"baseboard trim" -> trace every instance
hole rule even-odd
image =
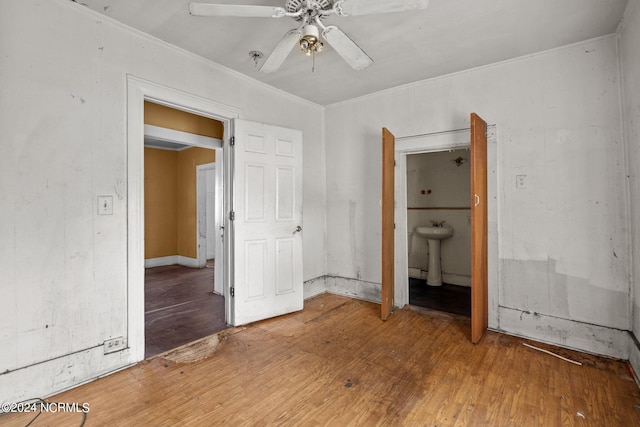
[[[201,268],[197,259],[178,255],[162,257],[146,259],[145,258],[144,265],[145,268],[150,268],[164,266],[175,265],[179,265],[192,268]]]
[[[372,282],[336,276],[326,276],[326,288],[328,292],[351,297],[380,304],[381,302],[381,284]]]
[[[204,268],[206,264],[206,259],[205,261],[205,265],[200,265],[198,259],[182,256],[178,256],[178,264],[182,266],[193,268]]]
[[[471,287],[471,276],[450,273],[446,273],[442,272],[442,280],[444,283],[461,286]],[[418,268],[408,268],[408,275],[410,278],[426,280],[428,272],[426,270],[422,270]]]
[[[132,356],[129,348],[105,355],[103,345],[96,346],[73,353],[37,363],[30,366],[18,368],[12,371],[0,374],[0,392],[1,400],[5,402],[17,402],[36,397],[50,396],[110,374],[133,364]],[[51,372],[58,372],[60,375],[52,375]]]
[[[454,274],[443,273],[442,278],[443,282],[449,284],[453,285],[471,287],[471,277],[469,276]]]
[[[629,336],[628,331],[609,327],[589,324],[573,320],[559,318],[539,313],[533,313],[501,306],[498,308],[499,322],[498,331],[563,347],[616,358],[625,360],[629,359]]]
[[[326,285],[326,276],[321,276],[316,278],[308,280],[303,283],[303,296],[305,300],[327,292]]]
[[[331,276],[325,275],[304,282],[304,300],[309,299],[322,294],[327,293],[349,297],[355,299],[377,303],[381,303],[381,285],[377,283],[337,276]]]

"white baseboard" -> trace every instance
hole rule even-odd
[[[501,306],[498,308],[499,320],[498,331],[556,345],[563,347],[626,360],[629,358],[630,339],[628,331],[602,326],[588,324],[572,320],[564,319],[537,313],[532,313]]]
[[[326,284],[326,276],[321,276],[304,282],[303,287],[303,295],[305,300],[316,296],[327,292]]]
[[[471,287],[471,277],[469,276],[454,274],[442,273],[442,279],[444,283],[461,286]]]
[[[326,276],[326,284],[327,292],[351,297],[377,303],[381,303],[381,284],[354,279],[332,276]]]
[[[145,259],[144,266],[145,268],[149,268],[172,265],[179,265],[194,268],[200,268],[200,266],[197,259],[178,255],[173,256]]]
[[[174,265],[178,264],[178,255],[170,256],[155,258],[145,259],[144,264],[144,268],[150,268],[163,266]]]
[[[182,256],[178,256],[178,263],[179,265],[193,268],[201,268],[205,266],[203,265],[202,267],[199,263],[197,259]],[[205,263],[206,265],[206,260]]]
[[[470,276],[455,274],[446,273],[442,272],[442,279],[444,283],[461,286],[471,287],[471,278]],[[426,280],[428,272],[426,270],[422,270],[418,268],[411,268],[411,266],[408,270],[408,276],[411,278]]]
[[[55,358],[11,371],[3,372],[0,376],[0,402],[18,402],[36,397],[44,398],[61,392],[111,373],[133,364],[132,357],[128,348],[105,355],[103,345],[93,347],[78,351],[74,353]],[[3,414],[0,409],[0,418]]]

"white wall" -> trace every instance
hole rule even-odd
[[[490,283],[490,317],[490,327],[572,347],[625,358],[631,317],[629,302],[629,260],[623,138],[621,124],[618,60],[615,35],[398,88],[327,107],[326,116],[328,273],[350,282],[358,280],[369,285],[363,299],[380,292],[380,214],[381,158],[380,128],[386,127],[400,137],[469,127],[469,113],[476,112],[497,127],[498,214],[489,221],[498,221],[499,283]],[[527,175],[527,189],[515,187],[515,175]]]
[[[630,0],[620,30],[620,54],[622,67],[625,121],[624,119],[627,142],[631,215],[631,228],[633,261],[632,266],[633,326],[632,330],[636,337],[640,338],[640,2],[636,0]],[[629,348],[635,353],[630,354],[636,373],[640,373],[640,349],[632,341]]]
[[[470,179],[470,152],[466,150],[449,151],[407,155],[407,225],[409,236],[409,268],[421,269],[424,277],[428,268],[428,240],[414,232],[417,226],[430,225],[430,221],[445,222],[454,229],[453,235],[441,242],[441,265],[445,283],[470,286],[471,269]],[[464,159],[459,166],[454,160],[459,158]],[[444,208],[467,208],[462,210]]]
[[[104,357],[102,344],[105,339],[127,335],[127,323],[126,86],[128,74],[220,102],[242,110],[242,118],[303,130],[304,134],[304,276],[306,280],[324,276],[324,219],[323,108],[287,95],[142,34],[126,28],[69,0],[3,0],[0,4],[0,138],[3,150],[0,162],[0,290],[0,402],[45,395],[133,362],[127,350]],[[114,196],[114,215],[96,216],[98,194]]]

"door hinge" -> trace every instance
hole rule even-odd
[[[231,287],[230,289],[230,293],[231,297],[235,297],[235,287]]]
[[[233,211],[231,211],[229,215],[229,219],[232,221],[236,220],[235,219],[235,212]]]
[[[233,146],[231,147],[235,146],[235,136],[232,136],[230,139],[230,146]]]

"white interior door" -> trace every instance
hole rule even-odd
[[[206,194],[205,198],[206,212],[206,256],[207,260],[214,259],[215,257],[215,243],[217,230],[216,229],[215,191],[216,187],[216,172],[215,166],[205,170],[205,180]]]
[[[208,259],[213,259],[215,254],[216,240],[218,236],[216,228],[216,201],[215,197],[216,163],[209,163],[196,166],[197,223],[197,263],[199,268],[204,268]]]
[[[240,325],[300,310],[303,306],[302,237],[302,135],[300,131],[240,120],[234,120],[235,145],[232,149],[234,185],[233,196],[233,273],[232,296],[234,305],[233,324]]]

